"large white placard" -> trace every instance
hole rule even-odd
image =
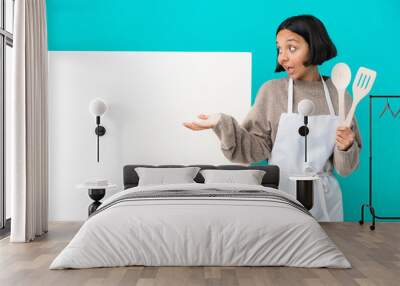
[[[50,159],[50,220],[84,220],[87,216],[87,207],[91,202],[86,191],[75,189],[76,185],[92,178],[105,178],[119,186],[116,190],[107,193],[107,196],[122,189],[122,169],[125,164],[230,164],[221,152],[219,140],[211,130],[194,132],[182,126],[182,122],[194,119],[198,113],[209,113],[222,112],[233,115],[240,123],[249,110],[251,101],[251,53],[195,52],[49,52],[49,125]],[[102,124],[106,129],[106,135],[100,138],[100,164],[96,160],[95,118],[88,111],[89,102],[96,97],[102,98],[107,104],[108,110],[102,118]]]

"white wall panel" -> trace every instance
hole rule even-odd
[[[251,53],[141,52],[49,52],[49,78],[50,194],[50,220],[84,220],[87,216],[87,207],[91,202],[85,190],[78,190],[74,187],[87,179],[96,178],[105,178],[117,184],[119,190],[122,189],[122,169],[125,164],[196,164],[224,164],[229,163],[222,154],[217,136],[210,130],[195,133],[182,126],[182,122],[194,119],[197,114],[221,112],[233,115],[240,123],[250,109],[251,93]],[[94,133],[95,119],[88,111],[89,102],[96,97],[104,99],[109,107],[102,119],[102,124],[107,130],[106,135],[100,138],[100,164],[96,160],[96,137]],[[118,190],[106,193],[108,197]]]

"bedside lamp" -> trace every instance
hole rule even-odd
[[[104,114],[107,109],[107,107],[105,103],[101,99],[97,98],[93,100],[92,100],[89,105],[89,110],[92,115],[96,117],[96,122],[97,126],[95,129],[95,133],[97,136],[97,162],[99,162],[99,137],[104,135],[106,131],[104,127],[100,125],[100,117]]]
[[[308,116],[310,116],[313,112],[315,108],[315,107],[314,103],[310,100],[306,99],[304,99],[299,102],[298,107],[298,113],[303,116],[304,116],[304,125],[299,128],[299,134],[305,138],[305,139],[304,162],[307,163],[307,136],[309,133],[309,128],[307,127],[308,123]]]
[[[301,202],[308,210],[312,209],[314,200],[313,189],[313,181],[317,178],[314,176],[303,176],[305,175],[296,177],[292,176],[288,178],[296,181],[296,196],[297,200]],[[300,127],[298,131],[300,135],[304,137],[304,164],[304,174],[312,173],[312,166],[308,167],[307,151],[307,136],[310,131],[308,127],[308,117],[314,112],[315,106],[311,100],[305,99],[300,101],[298,105],[298,113],[303,116],[304,125]]]

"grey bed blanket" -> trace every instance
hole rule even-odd
[[[308,210],[300,203],[280,194],[275,191],[258,190],[252,189],[233,190],[228,190],[213,188],[204,188],[200,190],[171,190],[136,192],[128,193],[102,205],[99,209],[91,214],[91,217],[119,203],[130,201],[138,201],[158,199],[173,199],[177,200],[194,199],[192,198],[201,199],[201,198],[208,199],[212,198],[215,199],[221,198],[240,199],[251,199],[262,200],[289,205],[306,214],[312,216]]]
[[[96,212],[87,220],[69,244],[51,264],[50,269],[105,267],[135,265],[158,266],[279,266],[349,268],[351,265],[313,217],[295,198],[278,190],[262,186],[231,184],[192,184],[140,186],[122,191],[106,199]]]

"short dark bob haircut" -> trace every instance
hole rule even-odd
[[[311,15],[299,15],[288,18],[281,23],[276,32],[276,36],[281,30],[286,29],[303,37],[309,46],[309,59],[303,64],[306,66],[315,65],[319,65],[328,60],[335,57],[337,54],[337,50],[334,44],[330,38],[324,25],[319,19]],[[277,62],[275,72],[280,72],[284,71],[284,68]]]

